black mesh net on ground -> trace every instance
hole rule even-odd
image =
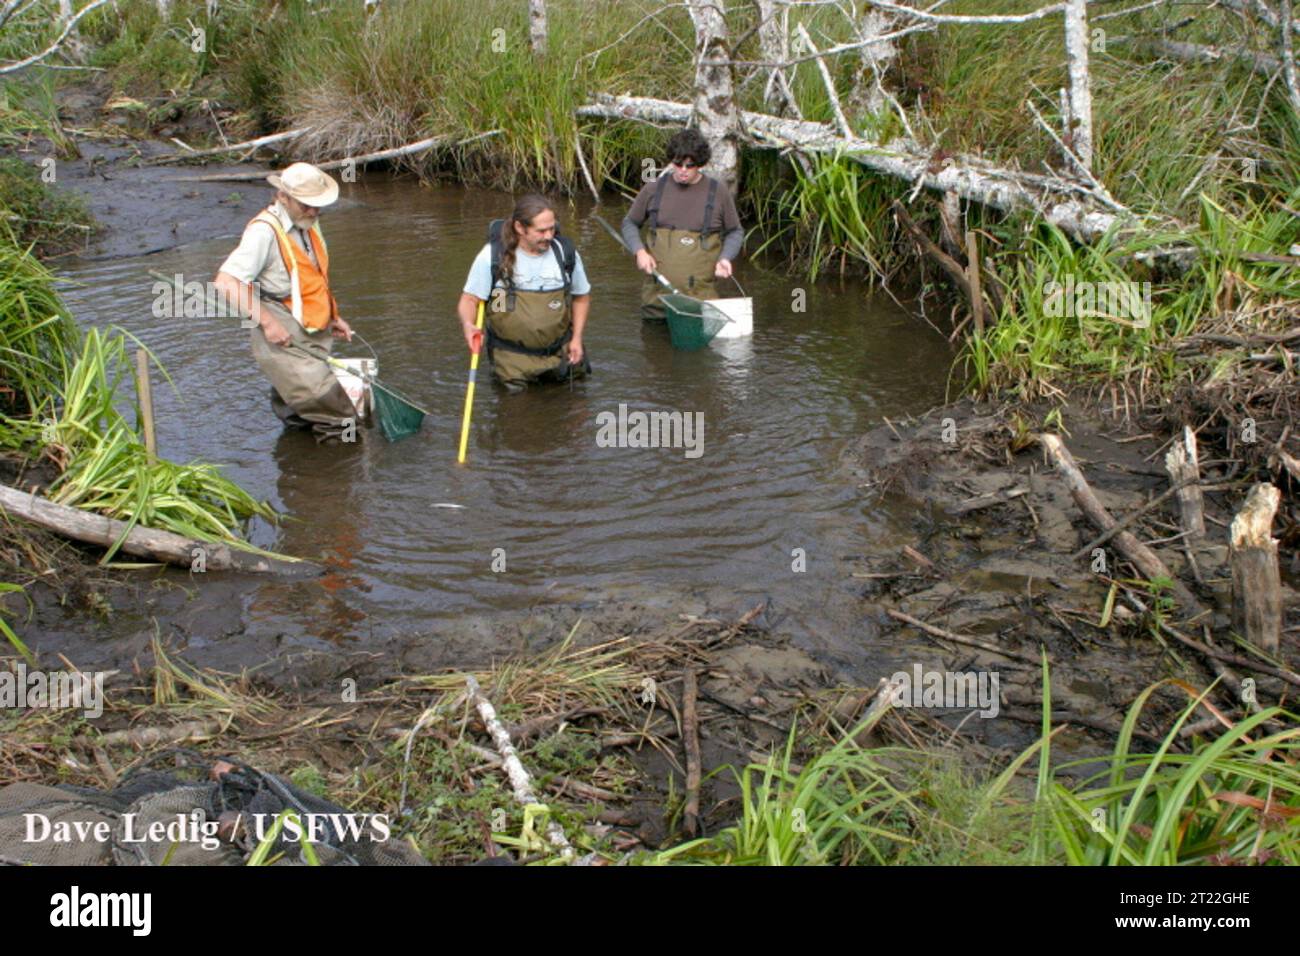
[[[161,752],[123,777],[112,791],[66,785],[51,786],[23,781],[0,788],[0,863],[11,865],[245,865],[264,841],[263,858],[272,865],[310,865],[300,833],[307,833],[318,865],[428,865],[418,850],[388,833],[386,821],[349,812],[282,779],[229,758],[216,758],[178,748]],[[286,818],[274,839],[270,838],[275,822],[289,810],[295,823]]]

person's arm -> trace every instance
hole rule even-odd
[[[744,234],[743,228],[738,227],[728,231],[724,235],[720,255],[715,267],[715,275],[720,278],[729,278],[733,272],[733,264],[740,252],[743,244]]]
[[[575,365],[581,362],[584,354],[583,335],[590,308],[590,295],[574,295],[571,302],[572,318],[572,334],[568,347],[568,362]]]
[[[718,261],[715,267],[715,275],[720,278],[729,278],[733,272],[733,264],[743,248],[744,232],[733,197],[725,185],[721,188],[726,189],[721,206],[721,223],[724,233]]]
[[[486,308],[492,294],[491,253],[490,246],[485,245],[480,250],[471,266],[457,306],[457,313],[467,345],[471,351],[475,351],[482,338],[482,332],[476,328],[478,310],[480,303],[484,303]]]
[[[268,311],[262,309],[260,303],[260,289],[253,283],[263,272],[276,239],[270,225],[254,222],[246,227],[239,244],[219,267],[214,286],[230,306],[260,326],[268,342],[277,346],[287,345],[291,340],[290,336]]]
[[[261,309],[259,296],[252,285],[224,271],[219,271],[213,285],[224,298],[227,304],[260,326],[268,342],[273,345],[284,346],[290,342],[291,337],[271,315]]]
[[[457,312],[468,348],[473,352],[476,348],[476,340],[482,333],[477,327],[477,315],[479,304],[487,301],[467,292],[462,292],[457,305]]]
[[[652,181],[641,190],[628,213],[624,218],[621,225],[621,236],[635,257],[637,269],[649,275],[658,267],[655,259],[645,247],[640,234],[640,229],[647,217],[649,201],[656,183]]]
[[[621,222],[620,232],[625,243],[634,255],[645,247],[640,234],[640,223],[634,221],[630,213]]]

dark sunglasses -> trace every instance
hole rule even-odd
[[[675,160],[672,164],[677,166],[682,169],[687,170],[699,168],[700,164],[688,159],[682,160]]]

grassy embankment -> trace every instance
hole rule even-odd
[[[557,820],[578,852],[640,865],[1135,865],[1296,865],[1300,860],[1300,728],[1295,714],[1269,707],[1212,731],[1183,732],[1214,709],[1205,695],[1176,679],[1150,686],[1133,702],[1111,749],[1087,760],[1059,760],[1063,727],[1044,722],[1036,742],[1003,760],[973,763],[905,709],[877,708],[869,694],[841,689],[812,692],[795,712],[789,739],[765,759],[715,769],[705,780],[701,812],[712,825],[704,838],[684,840],[681,777],[663,793],[645,764],[681,754],[670,702],[647,708],[640,696],[648,675],[661,687],[679,689],[672,678],[722,635],[705,629],[694,640],[659,643],[647,635],[582,647],[567,640],[540,654],[474,673],[509,726],[545,806],[524,813],[493,763],[492,745],[463,698],[464,673],[416,674],[372,689],[345,705],[335,696],[298,703],[258,690],[253,678],[197,671],[168,656],[155,640],[154,663],[133,691],[109,693],[103,718],[90,725],[73,711],[44,711],[25,719],[0,717],[0,731],[20,746],[6,752],[0,777],[105,787],[132,766],[159,766],[161,744],[135,744],[132,729],[167,735],[201,726],[199,750],[213,760],[227,754],[288,779],[352,811],[390,815],[395,839],[410,840],[435,863],[462,863],[483,858],[489,841],[541,866],[560,860],[540,836],[545,818]],[[661,815],[667,838],[649,845],[596,821],[617,822],[630,813],[633,820]],[[723,714],[709,724],[716,733],[750,735]],[[715,805],[732,779],[736,796]]]
[[[136,524],[172,531],[194,539],[243,545],[240,524],[255,515],[274,519],[274,513],[206,463],[178,464],[148,455],[137,429],[115,405],[125,378],[134,381],[124,333],[94,329],[80,333],[57,293],[57,280],[35,254],[75,246],[93,225],[82,204],[50,191],[35,166],[17,158],[0,159],[0,455],[15,478],[41,485],[51,500]],[[60,149],[69,148],[51,114],[38,106],[50,102],[48,90],[8,85],[0,105],[0,143],[13,148],[41,135]],[[3,530],[6,592],[19,591],[56,565],[56,558],[35,537],[7,522]],[[24,656],[30,656],[8,622],[0,617],[0,630]],[[102,556],[106,563],[118,549],[116,544]]]

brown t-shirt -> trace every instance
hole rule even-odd
[[[705,176],[691,186],[678,185],[667,172],[666,182],[658,212],[658,224],[666,228],[701,230],[708,195],[710,178]],[[725,183],[718,181],[710,225],[711,230],[725,233],[741,227],[733,196]],[[645,185],[636,198],[627,216],[638,227],[645,223],[651,202],[658,187],[658,179]]]
[[[673,180],[670,173],[665,173],[666,182],[658,214],[658,225],[668,228],[698,230],[702,228],[710,181],[707,176],[690,186],[681,186]],[[722,232],[723,238],[719,258],[734,261],[741,252],[744,236],[733,197],[725,183],[719,181],[714,199],[714,206],[710,225],[712,230]],[[642,189],[622,224],[622,236],[633,253],[645,247],[639,231],[648,216],[649,206],[658,187],[657,180],[649,183]]]

